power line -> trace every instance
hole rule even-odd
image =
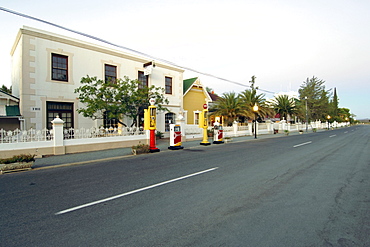
[[[210,77],[237,85],[245,87],[249,87],[248,85],[238,82],[219,77],[211,74],[199,71],[196,70],[188,67],[178,65],[170,61],[156,57],[150,55],[130,48],[116,44],[98,37],[81,32],[47,21],[28,15],[8,9],[1,7],[0,6],[0,10],[16,15],[29,19],[44,23],[64,30],[80,35],[86,37],[99,41],[106,44],[130,51],[131,52],[147,57],[154,60],[163,62],[182,69],[190,71]],[[269,91],[261,89],[257,89],[266,93],[270,93],[274,94],[274,92]]]

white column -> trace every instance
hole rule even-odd
[[[251,136],[253,135],[252,130],[253,126],[252,128],[252,124],[255,124],[253,123],[248,123],[248,127],[249,133]]]
[[[54,151],[54,155],[60,155],[65,154],[64,139],[63,129],[64,121],[57,116],[54,120],[51,121],[51,122],[53,126],[54,138],[53,137]]]
[[[236,136],[238,131],[238,122],[234,121],[233,124],[233,130],[234,136]]]
[[[273,132],[272,123],[271,122],[267,122],[266,125],[267,125],[267,129],[268,133],[272,133]]]
[[[181,138],[182,142],[185,142],[186,140],[185,130],[186,122],[186,117],[183,116],[186,115],[187,111],[184,111],[184,113],[180,112],[179,113],[177,116],[176,123],[180,125],[181,131]]]

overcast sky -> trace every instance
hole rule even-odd
[[[339,107],[349,108],[359,119],[370,118],[370,0],[309,0],[254,0],[186,0],[182,1],[170,0],[120,0],[90,1],[67,0],[60,2],[41,0],[0,0],[0,7],[6,8],[61,25],[65,27],[99,37],[119,45],[143,52],[152,56],[170,61],[178,65],[244,84],[243,86],[187,71],[183,79],[199,76],[204,85],[213,88],[217,94],[233,91],[238,93],[246,89],[252,76],[256,75],[256,86],[266,91],[275,92],[297,91],[305,79],[314,76],[325,81],[326,90],[336,87],[339,100]],[[11,85],[11,62],[10,51],[19,28],[24,25],[96,43],[96,41],[35,21],[0,11],[0,84]],[[266,93],[266,98],[271,98],[274,94]]]

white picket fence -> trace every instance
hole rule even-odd
[[[42,130],[28,129],[30,130],[21,130],[17,129],[13,131],[5,131],[4,129],[0,129],[0,143],[9,143],[30,142],[49,141],[53,139],[53,130],[44,129]]]
[[[8,156],[12,154],[19,154],[25,152],[40,155],[61,154],[77,152],[82,152],[123,147],[129,147],[138,143],[146,143],[149,137],[148,131],[135,127],[129,128],[125,127],[119,128],[96,128],[64,129],[62,120],[58,118],[53,120],[53,130],[46,129],[40,130],[31,129],[29,130],[22,130],[6,131],[0,128],[0,158]],[[257,134],[264,134],[273,133],[275,129],[283,131],[294,131],[305,130],[306,125],[302,124],[292,125],[283,121],[279,123],[257,123]],[[224,137],[232,137],[249,135],[253,135],[253,122],[246,125],[242,125],[235,123],[230,127],[224,127]],[[203,130],[196,125],[183,125],[183,135],[185,135],[187,140],[203,137]],[[317,129],[334,128],[348,126],[350,123],[330,123],[317,121],[309,124],[308,129]],[[209,126],[209,131],[213,128]],[[170,133],[166,133],[167,137]]]
[[[75,128],[64,129],[63,132],[64,139],[79,139],[96,138],[107,137],[128,136],[145,135],[145,132],[143,128],[130,127],[114,128],[113,127],[107,128],[96,128],[87,128],[73,129]],[[13,131],[5,131],[4,129],[0,129],[0,143],[13,143],[28,142],[51,141],[54,137],[54,133],[53,129],[49,130],[48,129],[38,130],[33,129],[25,130],[21,130],[17,129]]]

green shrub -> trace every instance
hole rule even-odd
[[[142,153],[148,153],[149,151],[149,145],[145,144],[143,144],[139,142],[139,144],[135,145],[132,146],[132,149],[140,150]]]
[[[160,139],[164,137],[164,134],[162,132],[158,131],[157,130],[155,136]]]
[[[35,160],[35,156],[37,155],[25,154],[19,154],[21,155],[16,155],[10,158],[2,159],[0,159],[0,164],[8,164],[12,163],[27,162],[34,162]]]

